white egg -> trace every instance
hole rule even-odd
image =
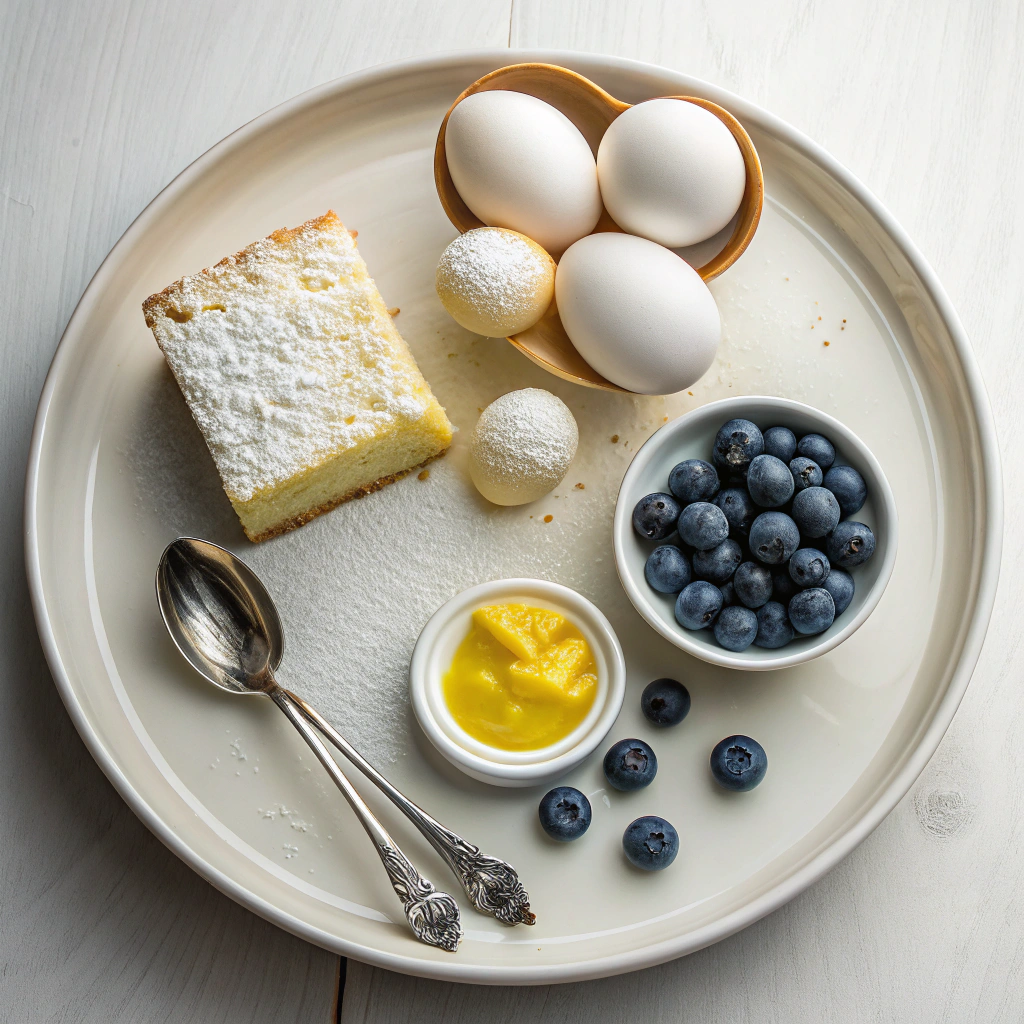
[[[471,211],[485,224],[520,231],[556,256],[593,229],[602,211],[595,159],[588,143],[572,122],[554,107],[534,97],[513,91],[497,90],[469,95],[452,110],[445,133],[445,153],[454,186]]]
[[[685,100],[662,98],[637,104],[620,114],[608,128],[600,144],[597,161],[601,193],[608,212],[623,230],[671,247],[684,247],[703,241],[724,228],[737,213],[745,189],[746,175],[742,152],[728,127],[713,113]]]
[[[685,261],[665,247],[633,235],[605,232],[581,238],[565,252],[556,269],[555,296],[563,327],[582,357],[599,373],[622,388],[644,394],[671,394],[689,387],[706,372],[714,360],[721,334],[719,311],[711,293],[698,274]]]

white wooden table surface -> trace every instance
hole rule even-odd
[[[50,358],[77,299],[107,251],[151,197],[184,166],[235,127],[302,90],[375,63],[436,51],[474,47],[537,46],[608,52],[655,62],[710,80],[763,105],[820,141],[882,198],[937,268],[977,348],[996,413],[1006,484],[1006,561],[989,638],[968,694],[932,763],[907,798],[867,842],[821,882],[781,911],[729,940],[672,964],[599,983],[500,991],[419,981],[350,963],[340,1018],[345,1022],[651,1021],[898,1022],[1018,1022],[1024,1019],[1024,721],[1021,545],[1024,358],[1018,350],[1024,306],[1024,131],[1024,6],[1012,0],[532,0],[0,0],[0,719],[0,1021],[326,1022],[334,1019],[339,959],[285,934],[216,893],[154,840],[101,776],[65,715],[37,643],[23,571],[22,484],[33,413]]]

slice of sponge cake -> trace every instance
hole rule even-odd
[[[261,541],[303,524],[344,501],[370,493],[445,452],[451,442],[452,427],[395,326],[351,236],[333,210],[292,230],[282,229],[212,267],[179,281],[143,302],[144,314],[213,456],[227,494],[250,541]]]

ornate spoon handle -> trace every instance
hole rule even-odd
[[[482,854],[478,848],[444,826],[403,794],[371,765],[335,728],[304,700],[289,691],[284,691],[312,723],[397,806],[427,839],[448,864],[463,886],[474,908],[508,925],[536,923],[536,915],[530,911],[529,897],[513,867],[501,859]]]
[[[393,887],[403,906],[409,924],[417,938],[426,943],[455,953],[462,936],[459,907],[455,900],[446,893],[435,890],[433,885],[420,874],[376,818],[334,760],[324,743],[308,723],[295,698],[275,683],[266,691],[301,734],[350,804],[375,846]]]

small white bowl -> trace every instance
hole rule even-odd
[[[467,589],[441,606],[424,626],[415,646],[410,667],[411,698],[415,715],[425,734],[444,757],[463,772],[480,781],[505,787],[522,787],[543,784],[569,772],[590,755],[605,738],[621,708],[625,685],[625,664],[619,641],[607,618],[593,603],[565,586],[542,580],[521,578],[492,581]],[[443,697],[442,678],[450,666],[456,650],[471,628],[471,613],[481,606],[498,603],[522,603],[560,612],[578,628],[591,648],[597,666],[598,692],[588,716],[572,733],[556,744],[532,751],[506,751],[488,746],[466,733],[455,721]]]
[[[681,649],[711,664],[749,671],[777,670],[808,662],[837,647],[862,625],[879,601],[891,575],[897,551],[898,518],[893,493],[876,458],[858,436],[833,417],[799,402],[773,397],[741,396],[710,403],[663,426],[637,451],[625,475],[618,494],[613,529],[616,567],[625,591],[641,616],[660,634]],[[873,528],[877,549],[869,562],[851,572],[856,585],[852,603],[827,631],[814,636],[797,637],[782,649],[768,650],[752,645],[738,654],[719,647],[711,630],[690,631],[679,625],[674,616],[675,595],[660,595],[647,584],[644,575],[645,560],[656,545],[637,536],[632,527],[632,512],[636,502],[646,494],[668,490],[668,474],[677,463],[691,457],[711,461],[712,444],[719,428],[731,418],[748,418],[763,430],[776,425],[787,426],[798,435],[815,432],[830,438],[837,450],[836,464],[849,464],[861,473],[867,486],[868,500],[852,518]]]

